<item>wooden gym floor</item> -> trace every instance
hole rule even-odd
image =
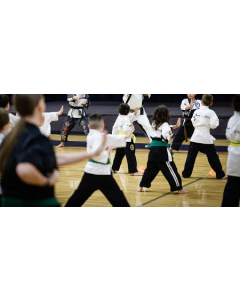
[[[226,181],[224,180],[216,180],[214,176],[208,174],[211,168],[205,155],[200,153],[197,158],[192,177],[188,179],[182,179],[184,188],[189,191],[189,194],[181,195],[170,193],[169,185],[161,173],[157,176],[150,189],[143,193],[135,192],[142,177],[135,177],[127,174],[127,163],[125,158],[120,172],[114,177],[123,191],[131,206],[136,207],[217,207],[221,206],[222,197]],[[77,164],[60,168],[61,177],[60,181],[56,186],[56,196],[61,205],[64,206],[67,200],[78,186],[82,178],[86,162],[82,162]],[[101,193],[97,190],[85,204],[86,207],[106,207],[111,206]],[[187,155],[187,151],[181,151],[174,154],[174,159],[179,171],[180,175],[183,169]],[[146,166],[148,154],[148,150],[138,149],[136,152],[138,162],[138,166]],[[67,147],[59,149],[55,148],[55,152],[63,152],[72,153],[78,151],[85,151],[85,147]],[[227,152],[219,152],[219,156],[224,170],[226,170]],[[214,144],[221,146],[226,146],[230,143],[225,140],[219,140]],[[86,137],[70,137],[71,140],[83,141]],[[148,143],[146,138],[138,138],[138,143]],[[59,140],[59,136],[51,136],[51,140]],[[114,160],[115,151],[112,151],[111,160]]]

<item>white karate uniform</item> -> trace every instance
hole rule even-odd
[[[75,108],[77,109],[70,108],[69,113],[68,111],[68,116],[70,116],[72,118],[82,118],[82,116],[85,116],[85,113],[83,109]],[[68,101],[71,106],[78,106],[76,107],[82,106],[83,108],[83,103],[86,102],[85,93],[83,97],[84,98],[79,99],[74,101],[72,96],[67,98]],[[79,96],[82,94],[74,94],[74,96]]]
[[[195,129],[195,130],[192,136],[191,141],[192,142],[204,144],[214,144],[215,139],[210,133],[210,129],[214,129],[218,127],[219,125],[219,121],[218,117],[214,111],[210,109],[206,106],[201,106],[201,108],[195,111],[191,120]]]
[[[57,112],[52,112],[50,113],[43,113],[43,115],[45,119],[43,125],[40,127],[39,128],[42,134],[48,137],[50,136],[51,132],[51,124],[49,124],[53,121],[58,121],[58,117]]]
[[[136,117],[138,123],[142,126],[146,133],[148,138],[151,140],[151,126],[146,112],[144,108],[142,109],[143,113],[142,115],[140,109]],[[144,98],[143,94],[132,94],[132,95],[128,103],[128,106],[129,104],[131,110],[134,110],[143,106],[143,102]],[[128,99],[130,94],[125,94],[123,97],[123,102],[126,103]],[[117,128],[116,122],[113,127],[113,134],[115,134],[116,126]],[[149,99],[151,95],[152,94],[148,94]]]
[[[109,154],[106,149],[98,157],[94,157],[93,160],[94,162],[90,161],[89,160],[87,164],[84,171],[87,173],[94,175],[111,175],[112,173],[111,166],[109,162],[108,164],[109,158]],[[87,153],[91,153],[95,151],[101,146],[103,139],[103,133],[97,130],[91,129],[87,137]],[[111,146],[114,148],[121,148],[126,147],[126,141],[125,136],[120,135],[116,136],[108,134],[107,139],[107,147]]]
[[[115,123],[116,125],[114,133],[114,135],[119,135],[121,131],[127,134],[127,135],[132,131],[132,127],[131,127],[133,122],[137,119],[134,113],[131,113],[127,115],[119,115]],[[131,137],[126,140],[127,142],[131,142],[132,141],[132,137]]]
[[[226,131],[226,138],[232,142],[230,146],[228,148],[228,154],[227,169],[227,173],[229,176],[240,177],[240,112],[235,111],[233,116],[230,119],[228,123]]]

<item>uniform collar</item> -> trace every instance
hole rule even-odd
[[[102,132],[99,131],[94,129],[90,129],[89,133],[94,134],[102,135]]]
[[[210,108],[206,106],[201,106],[201,109],[206,110],[208,110]]]

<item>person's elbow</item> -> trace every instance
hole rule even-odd
[[[21,163],[17,165],[16,170],[17,176],[23,181],[25,181],[29,176],[31,172],[31,167],[29,163]]]

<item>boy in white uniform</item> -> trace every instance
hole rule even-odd
[[[138,172],[137,167],[137,162],[135,152],[135,137],[134,135],[128,139],[127,140],[127,144],[125,148],[117,148],[112,168],[114,173],[118,173],[116,172],[119,171],[122,161],[126,154],[128,165],[128,170],[130,174],[134,174],[136,176],[142,176],[143,174]],[[135,113],[130,113],[130,106],[127,104],[121,104],[119,107],[119,114],[120,114],[115,124],[118,125],[118,134],[121,135],[127,135],[131,132],[133,132],[133,127],[132,123],[136,120],[136,115],[138,114],[138,110],[136,107]]]
[[[136,117],[139,125],[145,134],[149,139],[151,142],[151,126],[146,112],[144,108],[144,102],[146,98],[150,98],[151,94],[124,94],[123,98],[123,102],[129,105],[131,110],[130,111],[131,113],[135,113],[135,109],[137,108],[139,109],[138,113]],[[115,123],[113,127],[113,134],[117,134],[115,133],[118,129],[118,127],[116,123]]]
[[[0,108],[0,147],[2,143],[9,130],[11,125],[8,111],[6,109],[2,108]],[[1,205],[1,195],[2,197],[1,181],[0,183],[0,207]],[[0,181],[1,179],[1,172],[0,174]]]
[[[88,126],[87,114],[86,116],[85,108],[88,108],[90,104],[90,98],[88,94],[68,94],[67,96],[67,100],[69,104],[70,108],[66,119],[63,126],[61,134],[61,142],[58,146],[60,149],[60,147],[64,147],[68,139],[68,136],[73,128],[76,126],[74,125],[82,126],[85,134],[88,135],[89,131]]]
[[[1,94],[0,97],[0,108],[3,108],[7,110],[8,112],[10,108],[10,104],[9,97],[7,95]],[[20,119],[16,116],[10,113],[9,114],[9,118],[11,125],[9,128],[8,132],[8,134],[11,129],[11,127],[14,127],[17,123],[19,120]]]
[[[228,155],[227,168],[228,180],[227,184],[225,188],[223,200],[222,207],[238,207],[240,198],[240,97],[238,94],[233,100],[233,107],[235,111],[233,116],[230,119],[227,126],[226,135],[227,139],[231,141],[230,145],[228,149]]]
[[[114,136],[109,134],[107,137],[107,147],[105,151],[103,151],[101,155],[92,159],[88,161],[84,171],[84,175],[80,184],[78,188],[70,198],[65,206],[69,207],[78,207],[83,205],[87,200],[95,191],[100,190],[114,207],[129,207],[128,201],[126,199],[123,193],[114,179],[112,173],[109,156],[112,147],[126,147],[126,141],[130,136],[131,138],[132,130],[129,135],[125,136],[120,135],[118,136]],[[87,152],[90,153],[96,150],[102,142],[103,138],[104,122],[103,117],[98,114],[94,114],[89,116],[89,127],[90,131],[87,137]]]
[[[216,129],[219,125],[219,120],[215,112],[209,108],[213,103],[213,96],[208,94],[207,94],[202,97],[202,104],[201,108],[195,111],[191,120],[195,129],[195,130],[192,136],[187,158],[185,165],[184,171],[182,173],[183,177],[187,178],[191,177],[195,162],[195,161],[199,151],[207,155],[210,164],[212,168],[216,173],[217,179],[224,179],[225,175],[215,147],[214,142],[215,138],[210,134],[210,129]]]
[[[183,118],[182,123],[173,139],[172,144],[170,150],[174,150],[179,151],[180,148],[185,139],[186,143],[188,141],[188,137],[192,137],[194,131],[194,127],[191,121],[191,119],[195,111],[201,107],[201,100],[198,100],[194,98],[198,95],[196,94],[187,94],[188,98],[184,99],[182,102],[180,107],[183,113]]]

